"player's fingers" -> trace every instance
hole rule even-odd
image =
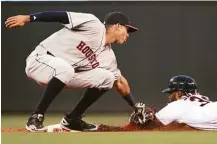
[[[18,25],[17,25],[16,23],[9,26],[9,28],[12,28],[20,26]]]
[[[17,25],[17,23],[16,22],[12,22],[8,24],[5,26],[11,28]]]
[[[12,24],[10,23],[6,23],[5,26],[8,27]]]
[[[10,27],[11,25],[16,24],[16,21],[10,21],[6,23],[6,27]]]
[[[15,19],[15,16],[11,16],[13,17],[9,17],[7,20]]]
[[[6,25],[10,23],[11,23],[16,21],[14,19],[9,19],[11,20],[7,20],[5,23]]]

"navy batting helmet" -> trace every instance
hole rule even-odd
[[[161,92],[165,93],[169,93],[177,91],[180,91],[188,93],[193,93],[197,92],[197,85],[194,79],[188,76],[184,75],[177,75],[179,76],[175,76],[170,79],[168,86],[169,87]]]

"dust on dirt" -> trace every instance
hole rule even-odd
[[[24,128],[3,128],[2,127],[1,132],[5,133],[6,132],[29,132]]]
[[[188,126],[189,125],[183,124],[178,124],[180,125],[175,124],[167,125],[169,126],[164,126],[156,128],[146,129],[141,129],[135,126],[136,125],[129,124],[127,124],[121,127],[119,127],[104,125],[100,125],[98,131],[101,132],[132,132],[147,131],[147,132],[150,131],[195,131],[197,130],[193,128]]]

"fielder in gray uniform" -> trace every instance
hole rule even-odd
[[[95,16],[92,14],[62,11],[46,11],[27,15],[20,15],[9,17],[4,24],[9,28],[23,27],[26,23],[39,22],[59,22],[63,24],[63,28],[56,32],[40,43],[30,55],[26,58],[26,68],[25,70],[28,77],[34,80],[41,85],[45,85],[46,87],[36,108],[26,123],[26,129],[32,132],[43,130],[44,126],[43,124],[45,112],[53,100],[64,88],[75,89],[87,89],[84,95],[72,111],[65,116],[60,123],[62,128],[69,130],[86,131],[92,131],[97,130],[97,125],[89,124],[82,120],[82,115],[90,105],[91,105],[96,101],[107,91],[115,87],[116,89],[133,109],[140,115],[139,107],[137,107],[126,79],[121,74],[120,70],[118,69],[116,57],[111,47],[111,44],[121,44],[126,41],[130,33],[137,31],[138,29],[130,24],[129,19],[121,12],[117,12],[117,11],[107,14],[103,23]]]

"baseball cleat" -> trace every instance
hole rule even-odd
[[[96,131],[98,130],[98,126],[93,124],[90,124],[86,123],[83,119],[82,121],[82,117],[78,117],[73,119],[70,119],[65,116],[62,120],[61,119],[60,125],[63,130],[69,131],[73,131],[78,132],[76,131],[87,132]]]
[[[31,115],[27,121],[26,125],[26,129],[31,132],[44,132],[45,130],[43,124],[44,119],[44,115],[40,114],[35,114]]]

